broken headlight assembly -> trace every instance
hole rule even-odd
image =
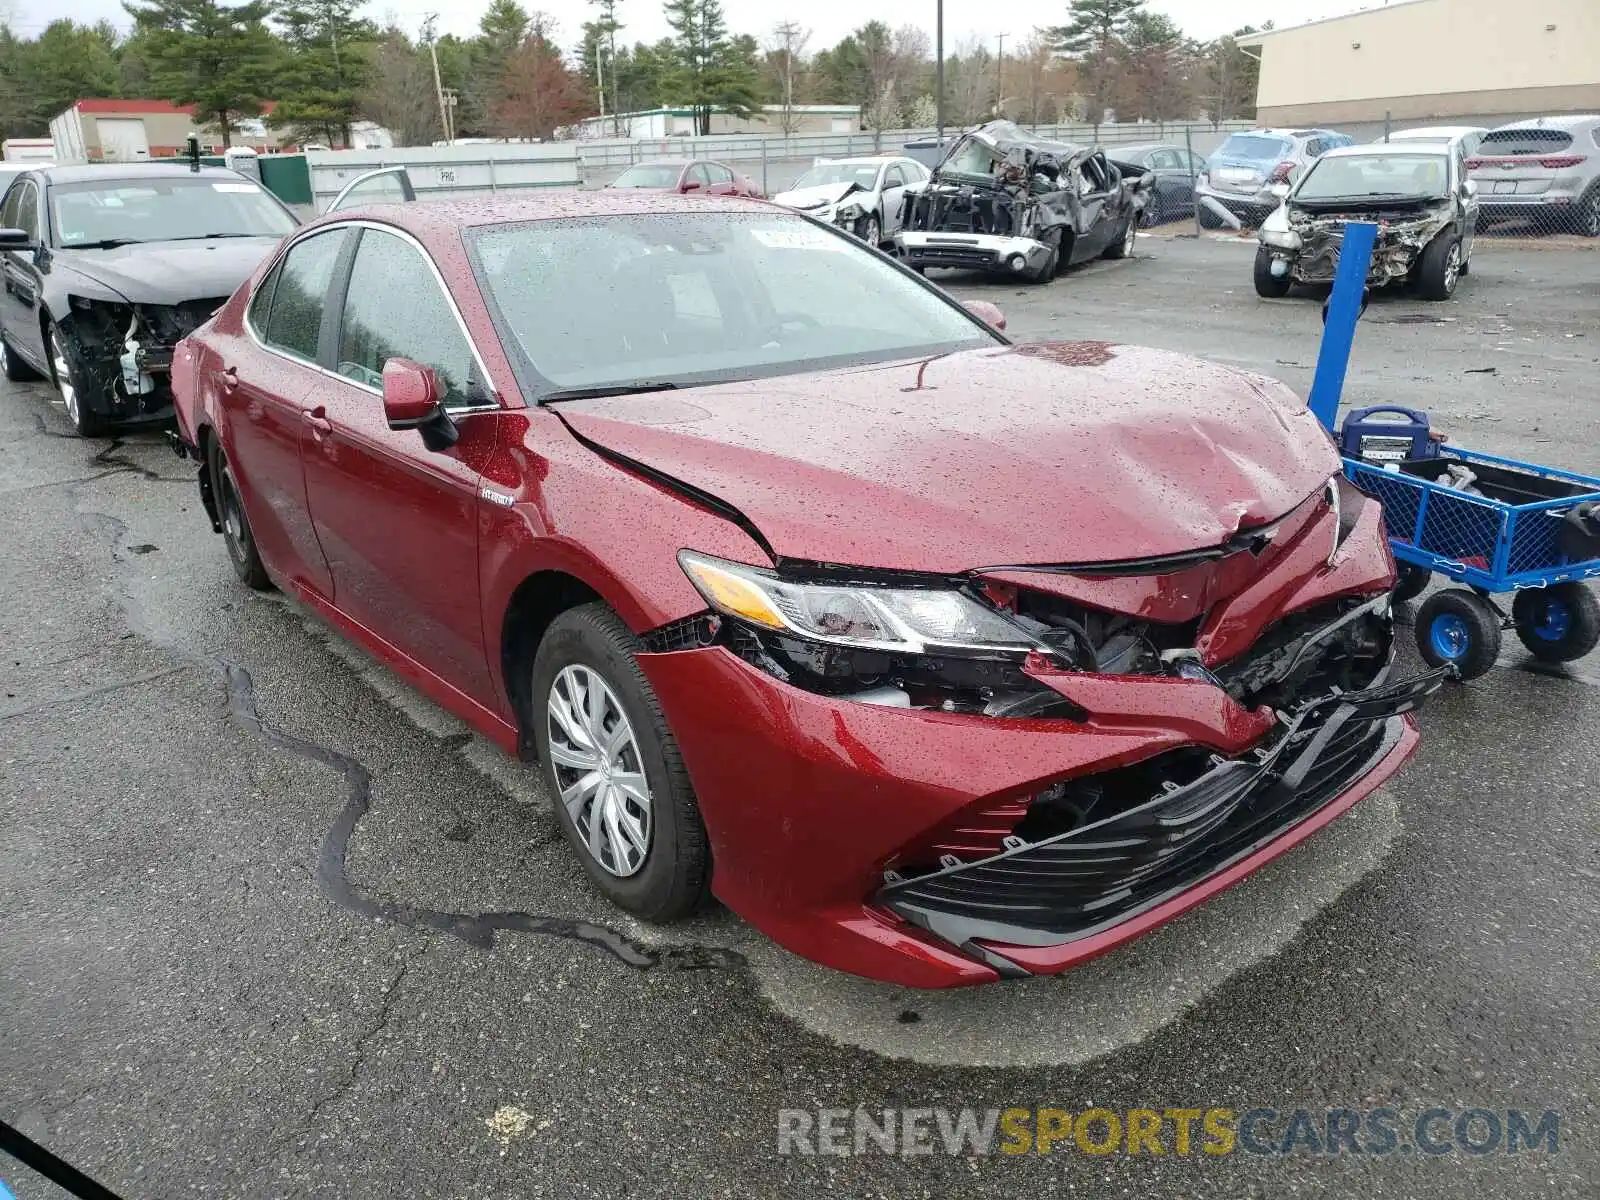
[[[1077,716],[1076,707],[1023,671],[1023,663],[1031,653],[1052,653],[1051,648],[1002,614],[954,585],[915,587],[787,578],[765,569],[682,550],[678,557],[683,570],[719,618],[716,637],[742,658],[778,678],[813,692],[882,705],[1003,716]]]

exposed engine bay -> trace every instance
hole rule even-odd
[[[72,296],[69,315],[59,322],[64,348],[84,383],[107,397],[109,415],[122,418],[158,414],[171,406],[170,372],[175,344],[194,331],[228,300],[226,296],[189,301],[176,305],[137,305]]]
[[[1346,225],[1352,221],[1375,222],[1379,228],[1368,278],[1369,286],[1380,286],[1408,279],[1428,244],[1456,218],[1450,202],[1419,200],[1402,202],[1388,201],[1379,206],[1348,202],[1336,203],[1290,203],[1286,207],[1287,228],[1300,238],[1299,252],[1290,260],[1290,277],[1301,283],[1331,282],[1335,276]]]
[[[1147,176],[1124,171],[1099,150],[1038,138],[1009,121],[995,121],[965,134],[952,145],[924,187],[906,190],[902,211],[901,253],[914,265],[965,266],[1038,274],[1081,258],[1076,244],[1081,241],[1095,253],[1104,248],[1107,232],[1137,214],[1143,202]],[[932,235],[963,235],[962,242]]]

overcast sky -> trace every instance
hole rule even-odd
[[[932,32],[936,0],[762,0],[723,0],[731,29],[765,39],[774,23],[791,16],[814,31],[809,49],[828,47],[871,16],[894,26],[917,23]],[[1191,37],[1207,39],[1243,26],[1273,19],[1281,27],[1383,4],[1384,0],[1150,0],[1149,9],[1170,15]],[[1066,0],[944,0],[947,46],[969,37],[1007,34],[1008,50],[1039,25],[1061,24],[1068,7]],[[0,17],[9,13],[12,27],[24,36],[36,35],[49,20],[66,17],[89,23],[105,18],[124,28],[131,24],[119,0],[0,0]],[[413,33],[427,12],[439,11],[441,31],[471,35],[488,1],[377,0],[367,5],[367,14],[380,21],[391,13]],[[620,16],[626,26],[622,39],[653,41],[669,33],[658,0],[619,0]],[[594,10],[587,0],[525,0],[525,7],[547,11],[558,23],[558,39],[565,47],[578,43],[581,26]]]

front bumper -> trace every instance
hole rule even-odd
[[[906,231],[896,235],[895,244],[902,259],[910,265],[918,267],[949,267],[1018,274],[1041,269],[1050,258],[1051,248],[1044,243],[1029,238],[988,234],[966,234]]]
[[[1196,890],[1225,876],[1202,896],[1232,881],[1229,870],[1257,856],[1252,868],[1302,838],[1375,785],[1375,771],[1403,757],[1416,735],[1404,717],[1438,689],[1451,672],[1445,668],[1409,680],[1327,698],[1306,708],[1247,757],[1213,757],[1213,768],[1186,786],[1177,786],[1118,816],[1040,842],[908,880],[890,880],[874,902],[1012,977],[1059,970],[1107,947],[1103,935],[1175,901],[1197,903]],[[1320,814],[1323,819],[1301,832],[1296,827]],[[1343,807],[1325,811],[1343,796]]]

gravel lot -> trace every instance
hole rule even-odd
[[[0,385],[0,1110],[0,1116],[127,1197],[1015,1196],[1587,1197],[1600,1186],[1595,1079],[1600,1072],[1599,662],[1551,678],[1510,642],[1500,671],[1445,693],[1423,714],[1424,747],[1394,785],[1267,870],[1163,930],[1064,978],[943,995],[908,993],[830,974],[780,952],[721,911],[674,929],[640,929],[598,903],[556,833],[532,778],[284,601],[242,591],[200,512],[190,473],[153,434],[96,444],[75,439],[45,387]],[[1581,469],[1600,470],[1600,253],[1484,244],[1454,303],[1379,297],[1360,330],[1346,399],[1424,406],[1464,445]],[[1088,1155],[783,1157],[776,1152],[779,1109],[1086,1107],[1467,1108],[1561,1112],[1559,1153],[1327,1156]],[[1319,324],[1315,298],[1256,299],[1248,245],[1153,236],[1128,263],[1097,263],[1039,290],[946,276],[952,290],[1001,303],[1015,336],[1132,340],[1205,355],[1309,386]],[[60,1193],[0,1162],[19,1200]]]

